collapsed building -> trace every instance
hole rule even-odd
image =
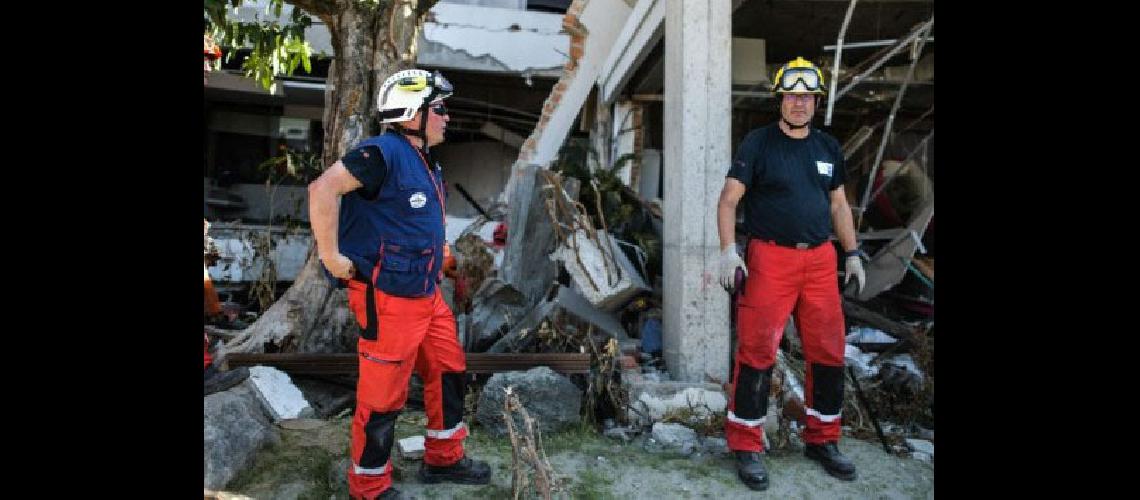
[[[575,0],[571,2],[439,2],[425,22],[417,66],[444,71],[456,88],[446,142],[437,147],[448,181],[448,237],[460,258],[460,279],[444,281],[471,371],[482,374],[539,366],[587,378],[594,400],[609,399],[612,411],[601,416],[648,426],[672,409],[696,402],[721,415],[735,337],[730,296],[717,284],[713,269],[718,251],[715,205],[735,148],[748,131],[778,118],[769,79],[777,66],[799,55],[819,63],[830,86],[814,122],[840,140],[847,163],[847,193],[862,250],[868,254],[866,287],[842,291],[848,328],[849,404],[845,409],[857,431],[872,429],[887,444],[879,421],[891,417],[920,421],[924,430],[933,430],[934,180],[933,1]],[[284,78],[279,93],[268,95],[232,74],[213,78],[208,89],[206,205],[223,258],[209,273],[234,292],[258,279],[271,261],[278,281],[286,284],[300,272],[310,249],[303,176],[267,186],[261,166],[282,146],[310,155],[319,152],[323,95],[321,76]],[[803,419],[802,368],[796,368],[797,339],[794,322],[788,322],[780,357],[780,374],[773,403],[783,422]],[[290,358],[251,354],[231,357],[231,365],[272,365],[294,374],[352,374],[354,355],[296,353]],[[274,243],[260,246],[251,234],[270,234]],[[320,50],[320,25],[309,39]]]

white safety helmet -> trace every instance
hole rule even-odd
[[[381,85],[377,99],[380,123],[386,123],[407,121],[413,117],[417,110],[425,107],[436,100],[451,96],[453,90],[452,86],[438,71],[434,72],[418,69],[401,70],[387,78]]]

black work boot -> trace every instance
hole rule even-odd
[[[735,451],[737,471],[739,477],[746,486],[753,490],[760,491],[766,490],[769,485],[769,479],[767,471],[762,459],[763,454],[759,452],[745,451]]]
[[[376,497],[376,500],[402,500],[408,498],[402,495],[400,491],[393,487],[389,487]]]
[[[466,456],[450,466],[434,466],[423,463],[419,471],[419,477],[422,482],[432,484],[442,482],[450,482],[462,484],[489,484],[491,472],[489,465],[485,462],[473,460]]]
[[[839,451],[836,442],[829,442],[821,444],[806,444],[804,452],[805,456],[820,463],[829,474],[843,480],[852,481],[856,479],[856,469],[853,463]]]
[[[212,365],[204,370],[204,396],[231,388],[245,380],[249,374],[247,367],[241,367],[235,370],[231,370],[223,372],[219,371]]]

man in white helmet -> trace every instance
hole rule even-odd
[[[837,139],[809,125],[825,88],[821,70],[800,56],[777,71],[774,86],[781,118],[776,122],[750,131],[743,140],[729,171],[718,203],[718,226],[722,253],[719,264],[720,282],[731,291],[738,268],[747,279],[737,302],[738,347],[736,351],[733,384],[725,426],[728,446],[736,455],[738,476],[751,489],[764,490],[770,482],[762,460],[763,434],[772,371],[783,329],[793,311],[802,342],[805,365],[806,426],[802,434],[806,457],[818,461],[828,473],[846,481],[856,479],[855,465],[839,452],[840,415],[843,404],[845,329],[838,288],[836,249],[828,239],[833,230],[845,253],[846,281],[855,280],[859,289],[865,284],[864,272],[857,248],[852,216],[843,188],[845,177],[844,158]],[[736,206],[743,197],[747,238],[746,263],[736,252],[735,232]]]
[[[442,100],[451,95],[453,87],[440,74],[414,69],[397,72],[383,82],[377,97],[380,122],[392,124],[392,128],[355,146],[309,185],[310,218],[318,253],[327,274],[340,287],[347,287],[349,306],[363,330],[358,341],[359,365],[357,404],[351,432],[351,460],[348,474],[350,495],[354,498],[399,498],[399,492],[392,487],[390,458],[396,418],[404,405],[412,369],[424,380],[424,398],[427,421],[424,459],[418,477],[429,484],[442,481],[485,485],[491,480],[488,464],[465,457],[463,442],[468,433],[463,421],[465,386],[465,355],[457,340],[454,318],[438,287],[445,259],[445,194],[441,168],[432,158],[429,148],[443,141],[449,115]]]

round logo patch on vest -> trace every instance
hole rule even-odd
[[[410,206],[417,209],[422,208],[426,203],[427,199],[426,195],[422,192],[415,192],[409,199]]]

